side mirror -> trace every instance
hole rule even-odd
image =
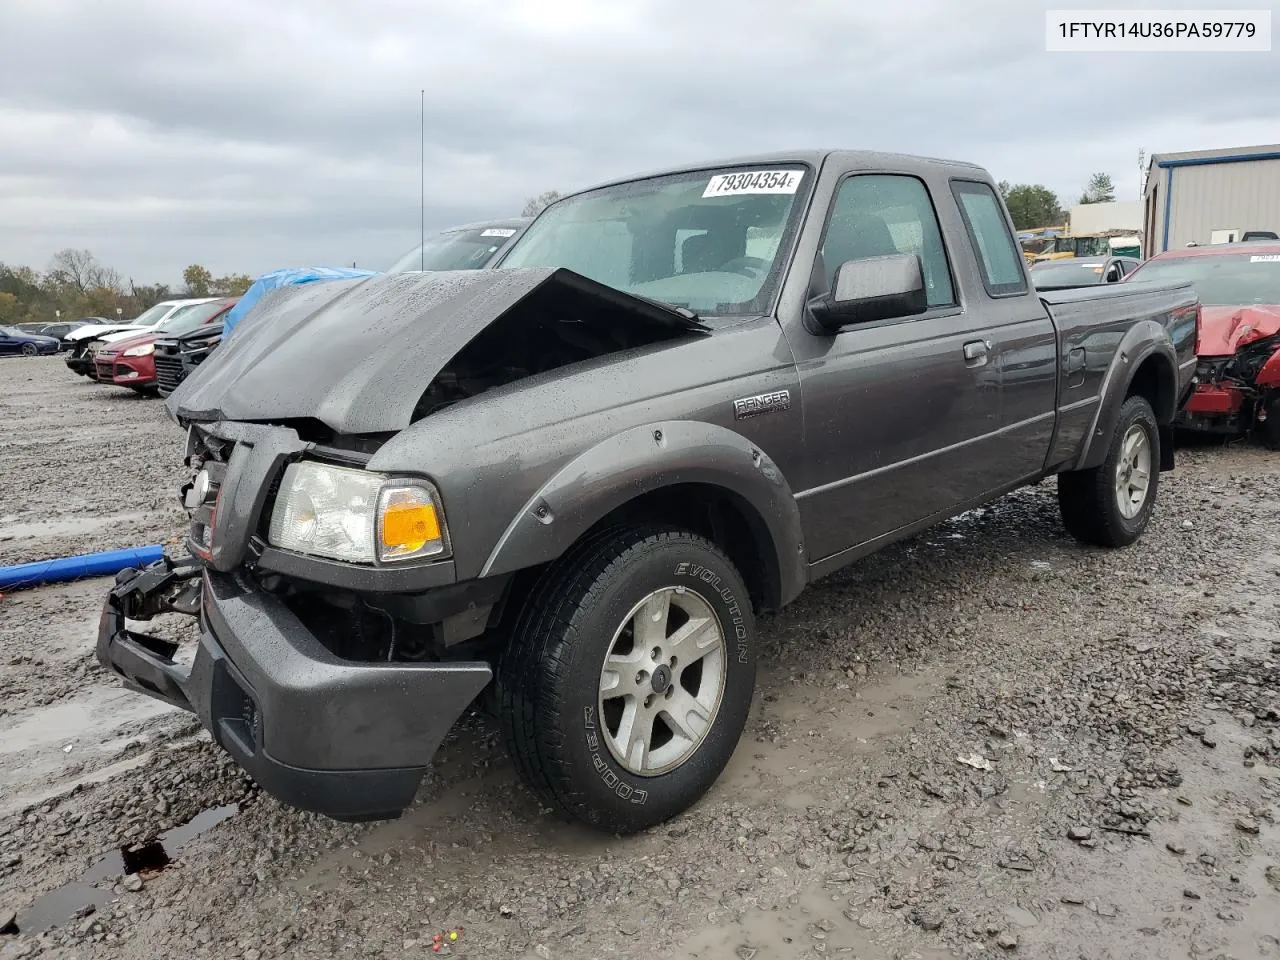
[[[916,315],[928,310],[920,258],[913,254],[896,254],[848,261],[840,265],[835,277],[834,290],[813,299],[808,306],[820,329],[835,333],[848,325]]]

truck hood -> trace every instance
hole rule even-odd
[[[1201,357],[1213,357],[1230,356],[1243,346],[1260,339],[1280,333],[1280,305],[1220,306],[1204,305],[1201,309],[1201,322],[1196,348],[1197,355]]]
[[[219,340],[223,334],[223,328],[220,321],[203,325],[195,329],[179,335],[170,335],[162,332],[157,337],[157,343],[174,344],[185,344],[193,342],[201,342],[209,340]]]
[[[280,287],[267,293],[227,339],[166,400],[167,411],[178,422],[228,420],[271,422],[316,419],[340,434],[400,431],[412,422],[417,404],[439,373],[481,333],[491,330],[481,345],[525,338],[533,331],[560,342],[577,359],[709,331],[693,314],[626,294],[565,269],[503,269],[374,275],[370,278]]]

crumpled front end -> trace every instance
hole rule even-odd
[[[273,548],[266,533],[286,466],[303,458],[359,463],[360,453],[319,447],[287,427],[238,424],[195,425],[189,432],[188,461],[195,473],[181,493],[191,517],[187,557],[121,573],[103,606],[96,657],[133,689],[194,712],[215,739],[263,788],[285,803],[347,821],[394,817],[410,804],[424,772],[452,725],[492,678],[488,662],[434,657],[427,645],[396,637],[395,618],[364,603],[382,590],[405,587],[405,570],[361,569]],[[197,615],[201,637],[187,667],[176,642],[134,632],[128,624],[172,612]],[[452,582],[452,567],[413,566],[422,584]]]
[[[1198,341],[1198,360],[1194,390],[1176,422],[1181,428],[1228,435],[1237,435],[1260,429],[1266,439],[1280,431],[1280,350],[1280,308],[1263,306],[1233,308],[1205,307],[1203,324]]]

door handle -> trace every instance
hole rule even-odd
[[[988,351],[990,344],[985,341],[979,340],[970,342],[963,344],[963,353],[967,365],[972,366],[979,366],[985,364],[987,359]]]

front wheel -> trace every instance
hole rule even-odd
[[[1264,402],[1263,410],[1267,416],[1257,425],[1261,441],[1270,449],[1280,451],[1280,390],[1275,390]]]
[[[726,765],[745,727],[755,680],[754,625],[746,585],[729,559],[712,543],[685,530],[624,528],[595,537],[554,565],[537,585],[519,618],[497,670],[498,707],[507,746],[523,779],[543,803],[568,816],[616,833],[632,833],[662,822],[690,807],[709,789]]]
[[[29,357],[32,357],[36,355],[38,351],[36,344],[30,343],[22,344],[21,351],[22,355]]]
[[[1084,544],[1112,547],[1126,546],[1137,540],[1147,526],[1153,510],[1159,481],[1160,439],[1156,418],[1148,401],[1140,396],[1132,396],[1122,404],[1105,460],[1099,467],[1060,474],[1058,478],[1058,497],[1061,515],[1069,533]]]

